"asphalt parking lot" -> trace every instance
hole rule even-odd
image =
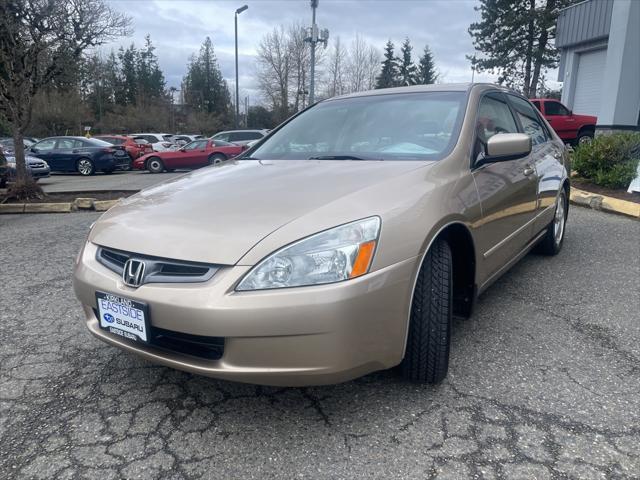
[[[139,190],[184,174],[188,171],[166,172],[158,174],[152,174],[146,171],[139,171],[117,171],[109,175],[101,173],[86,177],[79,174],[61,174],[53,173],[48,177],[39,181],[40,185],[46,193],[67,192],[106,191],[131,190]]]
[[[481,297],[473,318],[455,323],[450,376],[438,387],[405,383],[392,371],[381,372],[338,386],[290,389],[258,387],[203,378],[153,365],[94,340],[86,330],[71,288],[71,266],[90,225],[99,214],[0,216],[0,478],[346,478],[576,478],[640,478],[640,222],[575,207],[571,209],[564,251],[554,259],[529,255]]]

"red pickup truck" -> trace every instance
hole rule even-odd
[[[594,136],[597,117],[588,115],[583,115],[575,114],[556,99],[550,99],[543,98],[539,99],[529,99],[544,116],[562,140],[573,145],[590,142]]]

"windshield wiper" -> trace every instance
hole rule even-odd
[[[368,159],[350,155],[327,155],[323,156],[315,156],[309,157],[309,160],[374,160],[372,159]]]

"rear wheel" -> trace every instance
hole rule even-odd
[[[164,165],[161,159],[157,157],[153,157],[147,160],[147,170],[152,173],[160,173],[164,171]]]
[[[209,166],[210,165],[216,165],[221,163],[225,161],[227,158],[224,154],[213,154],[208,157]]]
[[[88,158],[82,158],[77,161],[77,170],[81,175],[85,176],[89,176],[95,174],[95,168],[93,162]]]
[[[401,371],[404,377],[412,381],[428,383],[437,383],[443,380],[447,375],[449,359],[452,315],[452,255],[448,243],[441,238],[434,242],[426,256],[419,272],[413,296],[405,356],[401,365]]]
[[[555,212],[553,220],[548,226],[545,235],[535,249],[536,252],[545,255],[553,256],[559,253],[563,244],[568,208],[566,190],[563,188],[558,196]]]

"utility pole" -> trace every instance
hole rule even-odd
[[[236,129],[238,128],[239,114],[239,86],[238,63],[238,24],[237,20],[239,14],[248,9],[248,5],[244,5],[236,10],[234,18],[235,32],[235,101],[235,111],[234,124]]]
[[[317,43],[323,43],[325,48],[326,48],[329,36],[329,32],[327,28],[319,32],[318,26],[316,24],[316,10],[318,6],[319,0],[311,0],[312,16],[312,25],[308,35],[304,41],[310,43],[311,48],[310,61],[310,77],[309,100],[309,105],[314,104],[315,92],[315,51]]]

